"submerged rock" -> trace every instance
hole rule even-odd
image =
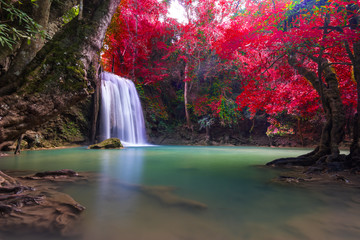
[[[157,200],[161,203],[167,206],[183,207],[193,209],[205,210],[209,207],[205,204],[194,200],[183,198],[174,194],[173,191],[177,188],[170,186],[149,186],[134,184],[125,183],[121,183],[122,186],[128,189],[140,192]]]
[[[61,169],[63,170],[51,171],[39,172],[33,175],[19,177],[22,179],[31,180],[47,180],[61,182],[72,182],[86,179],[85,177],[81,176],[76,172],[72,170],[66,169]]]
[[[109,138],[99,143],[91,145],[87,148],[92,149],[116,149],[123,148],[123,146],[120,140],[121,139],[115,138]]]

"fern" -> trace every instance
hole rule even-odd
[[[41,37],[45,37],[44,31],[41,31],[41,26],[37,23],[26,13],[18,8],[17,8],[15,4],[11,4],[9,0],[0,0],[0,45],[3,47],[7,47],[13,49],[14,44],[16,44],[19,40],[24,39],[28,39],[29,42],[35,35],[40,33]],[[36,4],[36,0],[31,0],[32,4]]]

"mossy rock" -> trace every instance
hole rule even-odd
[[[114,149],[123,148],[123,146],[120,140],[121,139],[115,138],[109,138],[97,144],[90,145],[88,148],[91,149]]]

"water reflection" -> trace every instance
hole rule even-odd
[[[132,183],[140,183],[142,178],[143,167],[144,157],[144,150],[139,148],[129,148],[119,151],[110,151],[104,152],[101,156],[101,167],[100,171],[102,176],[110,176],[123,182]]]
[[[96,188],[96,196],[90,211],[92,211],[91,218],[87,223],[84,239],[100,239],[107,235],[107,238],[115,239],[113,235],[117,232],[118,226],[123,225],[127,225],[136,214],[137,210],[141,204],[141,194],[123,187],[123,183],[135,184],[139,184],[142,180],[144,157],[144,150],[137,148],[127,148],[122,150],[107,151],[103,151],[99,159],[101,162],[101,166],[99,170],[100,179],[94,187]]]
[[[357,240],[360,235],[360,195],[358,186],[342,183],[332,185],[274,184],[271,179],[284,172],[255,166],[278,157],[295,156],[306,153],[306,150],[292,149],[272,149],[268,148],[184,147],[174,147],[128,148],[121,150],[107,150],[101,151],[78,149],[31,152],[23,157],[11,157],[1,159],[0,166],[5,169],[53,169],[72,168],[81,171],[94,171],[94,177],[89,179],[89,184],[71,184],[65,189],[73,198],[86,207],[83,214],[84,218],[81,240],[115,239],[137,240],[141,239],[154,240],[206,239],[217,240],[286,240],[319,239],[336,240],[340,239]],[[204,211],[194,211],[180,206],[170,207],[136,190],[124,187],[123,183],[132,184],[175,186],[174,194],[180,197],[205,203],[209,208]],[[30,238],[23,238],[42,240],[55,238]],[[0,232],[0,239],[19,239],[3,237]]]
[[[116,172],[118,173],[121,180],[122,181],[129,183],[140,183],[142,179],[143,166],[144,158],[144,149],[138,148],[128,148],[123,151],[123,153],[119,158],[120,162],[116,165],[117,167]]]

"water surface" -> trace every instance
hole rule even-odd
[[[66,187],[64,191],[68,193],[76,200],[87,208],[83,214],[84,226],[80,228],[83,236],[76,239],[93,240],[101,239],[114,240],[119,239],[132,240],[262,240],[338,239],[360,239],[360,193],[358,188],[341,185],[324,186],[320,188],[311,188],[300,185],[277,184],[270,181],[282,171],[262,167],[263,164],[276,158],[302,155],[308,151],[299,149],[282,149],[247,147],[199,147],[163,146],[153,147],[128,148],[121,150],[89,150],[81,148],[22,152],[20,156],[0,158],[0,169],[40,171],[64,169],[72,169],[80,172],[87,171],[98,173],[101,178],[87,185],[74,185]],[[179,207],[169,207],[142,193],[124,188],[120,183],[169,186],[177,186],[176,195],[203,203],[208,206],[208,210],[197,210]],[[28,239],[41,239],[41,236],[28,236]]]

